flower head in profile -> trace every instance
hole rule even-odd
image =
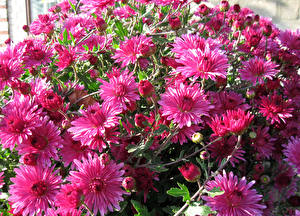
[[[98,148],[100,152],[106,147],[104,140],[105,139],[106,131],[115,126],[119,124],[120,117],[117,116],[121,111],[120,107],[114,106],[108,103],[103,103],[101,107],[96,102],[96,104],[89,106],[87,110],[81,110],[82,116],[78,118],[71,122],[72,127],[67,130],[72,134],[74,141],[81,141],[82,145],[86,145],[93,149],[97,149]]]
[[[289,163],[297,168],[297,172],[299,175],[300,171],[300,138],[298,137],[291,137],[284,151],[284,155],[287,157],[286,159]]]
[[[203,199],[207,202],[206,204],[214,210],[217,211],[218,215],[223,216],[259,216],[263,215],[263,210],[267,207],[259,203],[262,199],[262,195],[259,195],[255,189],[249,189],[254,185],[255,181],[248,183],[245,177],[240,179],[231,172],[228,175],[223,169],[223,175],[220,174],[216,176],[214,180],[209,181],[206,186],[206,190],[210,191],[215,188],[220,188],[220,190],[225,192],[221,195],[218,195],[214,197],[207,196],[203,196]]]
[[[206,99],[206,97],[203,92],[197,84],[192,86],[190,84],[189,86],[182,83],[178,83],[173,87],[169,87],[165,93],[161,95],[161,100],[158,102],[161,106],[162,112],[162,116],[166,116],[168,120],[172,120],[179,125],[180,128],[183,128],[185,126],[189,127],[193,124],[197,124],[202,123],[201,117],[204,115],[209,116],[208,112],[212,107]]]
[[[113,106],[120,106],[123,110],[127,110],[127,105],[134,103],[135,101],[139,99],[138,89],[138,85],[135,81],[133,74],[134,73],[130,73],[124,72],[118,76],[114,76],[110,77],[109,82],[107,82],[104,80],[100,80],[103,84],[103,85],[99,87],[101,88],[100,92],[101,98],[102,99]]]
[[[37,19],[32,22],[30,26],[30,32],[35,35],[39,35],[43,33],[49,35],[52,33],[53,33],[55,25],[55,22],[54,22],[57,17],[56,15],[48,14],[40,14]]]
[[[183,54],[180,57],[177,61],[178,63],[183,64],[183,66],[179,66],[176,70],[186,77],[192,77],[197,78],[199,77],[203,79],[209,79],[216,80],[216,77],[226,78],[227,74],[228,62],[226,55],[224,55],[222,51],[218,49],[210,49],[208,45],[207,45],[204,50],[199,49],[194,49],[188,50]]]
[[[244,67],[241,69],[239,71],[243,80],[247,80],[251,82],[252,84],[256,84],[257,81],[260,85],[264,83],[264,78],[266,78],[271,79],[280,71],[276,69],[277,65],[276,65],[271,61],[265,61],[265,60],[261,58],[257,57],[253,58],[248,61],[243,62]]]
[[[100,157],[93,157],[89,154],[88,158],[84,158],[81,162],[75,159],[74,161],[77,166],[78,171],[71,171],[68,180],[79,187],[82,191],[84,195],[84,202],[91,210],[96,216],[99,211],[102,216],[109,211],[114,211],[114,208],[120,210],[119,202],[123,200],[122,195],[127,194],[122,188],[123,175],[125,171],[121,170],[124,164],[116,164],[113,160],[106,164],[101,163]]]
[[[14,208],[14,214],[19,212],[23,209],[23,215],[33,215],[42,216],[44,211],[45,213],[49,207],[54,207],[55,197],[60,187],[61,182],[61,177],[57,176],[58,170],[53,172],[53,168],[43,168],[36,166],[21,166],[15,169],[16,177],[10,179],[13,183],[10,187],[9,192],[11,195],[8,200],[13,203],[12,208]]]

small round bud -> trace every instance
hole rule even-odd
[[[257,134],[253,131],[252,130],[249,134],[249,136],[251,139],[255,139],[257,136]]]
[[[268,184],[270,181],[270,177],[267,175],[263,175],[260,177],[260,181],[264,184]]]
[[[253,99],[255,96],[255,91],[251,89],[248,89],[246,93],[246,97],[249,99]]]
[[[200,159],[205,160],[207,160],[210,156],[210,155],[207,151],[204,151],[200,152]]]
[[[206,16],[208,13],[209,15],[210,9],[211,8],[208,8],[205,4],[201,4],[198,9],[198,11],[201,15]]]
[[[194,163],[189,162],[178,168],[181,173],[186,180],[190,182],[195,182],[201,177],[201,173],[200,168],[193,164]]]
[[[264,172],[264,168],[262,164],[257,164],[254,166],[254,170],[257,172],[255,173],[263,173]]]
[[[169,21],[169,25],[170,25],[172,30],[176,30],[180,29],[181,25],[181,21],[180,21],[179,17],[175,16],[170,16],[168,20]]]
[[[110,163],[110,158],[109,154],[105,153],[103,153],[98,157],[100,158],[100,162],[102,165],[106,165]]]
[[[225,12],[229,10],[229,5],[228,1],[224,0],[222,1],[221,2],[221,3],[219,7],[221,12]]]
[[[192,141],[195,143],[200,143],[203,139],[203,135],[201,133],[197,132],[198,133],[194,133],[192,136]]]
[[[23,28],[23,29],[27,34],[30,30],[30,29],[28,25],[24,25]]]
[[[147,80],[141,80],[139,83],[138,87],[139,93],[142,95],[140,96],[147,97],[151,96],[154,92],[154,88],[152,84]]]
[[[128,192],[136,190],[135,189],[136,183],[134,178],[132,177],[127,177],[123,179],[122,184],[123,188]]]
[[[263,34],[268,37],[272,34],[272,26],[269,24],[265,25],[263,27]]]
[[[140,114],[136,114],[135,117],[135,124],[137,127],[144,128],[147,126],[143,124],[145,123],[144,122],[148,121],[147,120],[145,116],[141,113]]]
[[[107,28],[108,25],[107,24],[103,18],[99,17],[96,17],[98,18],[94,21],[97,29],[99,32],[104,32]]]
[[[26,165],[35,166],[37,163],[37,159],[38,155],[35,153],[28,153],[24,155],[22,159],[22,162]]]
[[[239,13],[241,8],[240,9],[240,5],[238,4],[234,4],[233,7],[234,12]]]

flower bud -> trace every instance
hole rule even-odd
[[[222,1],[221,2],[221,3],[219,7],[221,12],[225,12],[229,10],[229,5],[228,1],[224,0]]]
[[[140,94],[142,95],[140,96],[147,97],[151,96],[154,92],[154,88],[152,84],[147,80],[141,80],[139,83],[138,89]]]
[[[249,134],[249,136],[251,139],[255,139],[257,136],[257,134],[253,131],[252,130]]]
[[[201,176],[201,172],[200,170],[197,166],[190,162],[189,162],[178,168],[181,173],[186,180],[190,182],[194,182],[198,180]]]
[[[106,165],[110,163],[110,158],[109,154],[105,153],[103,153],[98,157],[100,158],[100,162],[102,165]]]
[[[263,27],[263,34],[268,37],[272,34],[272,26],[269,24],[265,25]]]
[[[267,175],[263,175],[260,177],[260,181],[264,184],[268,184],[270,181],[270,177]]]
[[[106,29],[108,25],[107,24],[103,18],[99,17],[96,17],[98,18],[94,21],[97,29],[99,32],[104,32]]]
[[[91,65],[96,65],[98,62],[98,58],[96,56],[90,55],[88,58],[89,61]]]
[[[181,25],[181,21],[180,21],[179,17],[175,16],[170,16],[168,20],[169,21],[169,25],[170,25],[172,30],[176,30],[180,29]]]
[[[200,159],[205,160],[207,160],[210,156],[209,152],[205,151],[201,151],[203,152],[200,152]]]
[[[35,166],[37,163],[37,156],[39,156],[35,153],[28,153],[24,155],[22,159],[22,162],[26,165]]]
[[[201,15],[206,16],[208,13],[209,15],[210,9],[211,8],[208,8],[205,4],[201,4],[198,9],[198,11]]]
[[[40,94],[39,98],[40,104],[41,102],[42,107],[50,111],[54,112],[60,109],[63,105],[63,101],[61,97],[54,92],[50,90],[45,90]]]
[[[137,127],[144,128],[147,126],[143,124],[145,123],[144,122],[148,121],[147,120],[143,114],[141,112],[140,114],[136,114],[135,117],[135,124]]]
[[[251,89],[248,89],[246,93],[246,97],[249,99],[253,99],[255,96],[255,91]]]
[[[192,136],[192,141],[195,143],[200,143],[203,139],[203,135],[201,133],[197,132],[198,133],[194,133]]]
[[[29,26],[27,25],[25,25],[22,27],[25,32],[28,33],[30,30]]]
[[[202,0],[193,0],[196,4],[200,4]]]
[[[257,164],[254,166],[254,170],[257,172],[255,173],[263,173],[264,172],[264,168],[262,164]]]
[[[129,176],[129,177],[124,178],[122,182],[122,185],[123,187],[127,192],[134,191],[136,186],[136,183],[134,178]]]
[[[241,8],[240,9],[240,5],[238,4],[234,4],[233,7],[234,12],[239,13]]]

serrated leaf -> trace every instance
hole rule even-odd
[[[142,205],[140,202],[133,200],[131,200],[131,202],[133,206],[136,210],[138,213],[137,215],[146,216],[151,216],[151,215],[148,210],[146,206]]]
[[[202,191],[208,194],[208,196],[213,197],[224,194],[224,190],[223,192],[220,187],[214,187],[213,189],[209,191],[206,190]]]
[[[127,29],[124,28],[122,23],[118,20],[116,20],[115,23],[115,25],[117,29],[115,30],[118,36],[120,36],[121,39],[124,40],[124,37],[128,35],[128,33]]]
[[[190,200],[190,194],[188,188],[183,184],[177,183],[180,188],[171,188],[171,189],[167,191],[167,195],[168,194],[175,197],[181,197],[182,195],[184,202]]]
[[[147,74],[145,72],[141,71],[139,71],[138,74],[139,81],[143,80],[147,78]]]
[[[154,131],[154,135],[156,136],[160,135],[166,131],[169,131],[169,127],[163,124],[161,124],[158,129]]]
[[[209,206],[201,205],[198,203],[192,203],[188,208],[185,213],[185,216],[193,216],[197,215],[204,216],[209,216],[207,215],[212,214],[216,213],[214,210],[213,212]]]

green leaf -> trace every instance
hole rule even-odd
[[[160,172],[159,173],[168,171],[169,169],[163,166],[163,165],[159,165],[153,168],[150,169],[154,171],[156,172]]]
[[[183,184],[177,183],[180,188],[171,188],[171,189],[167,191],[167,195],[168,194],[175,197],[181,197],[182,195],[184,202],[190,200],[190,194],[188,188]]]
[[[71,7],[74,11],[75,13],[76,11],[76,9],[74,4],[71,4],[73,3],[69,0],[68,1]]]
[[[169,131],[169,127],[163,124],[161,124],[158,129],[154,131],[154,135],[157,136],[162,134],[163,132],[168,131]]]
[[[128,33],[127,29],[124,28],[122,24],[119,20],[116,20],[115,23],[115,25],[117,29],[114,31],[116,32],[118,36],[120,36],[121,39],[124,40],[124,37],[128,35]]]
[[[209,195],[207,196],[213,197],[224,194],[224,190],[223,192],[220,187],[214,187],[213,189],[209,191],[205,190],[202,192],[205,192]]]
[[[197,215],[204,216],[209,216],[207,215],[212,214],[216,213],[214,210],[213,212],[209,206],[200,205],[198,202],[193,202],[188,208],[185,213],[185,216],[193,216]]]
[[[138,214],[135,215],[142,216],[151,216],[151,215],[148,210],[146,206],[142,205],[140,202],[133,200],[131,200],[131,202],[134,207],[138,213]]]
[[[147,74],[145,72],[141,71],[139,71],[138,74],[139,81],[143,80],[147,78]]]
[[[68,42],[68,32],[66,28],[63,33],[63,44],[67,44]]]

